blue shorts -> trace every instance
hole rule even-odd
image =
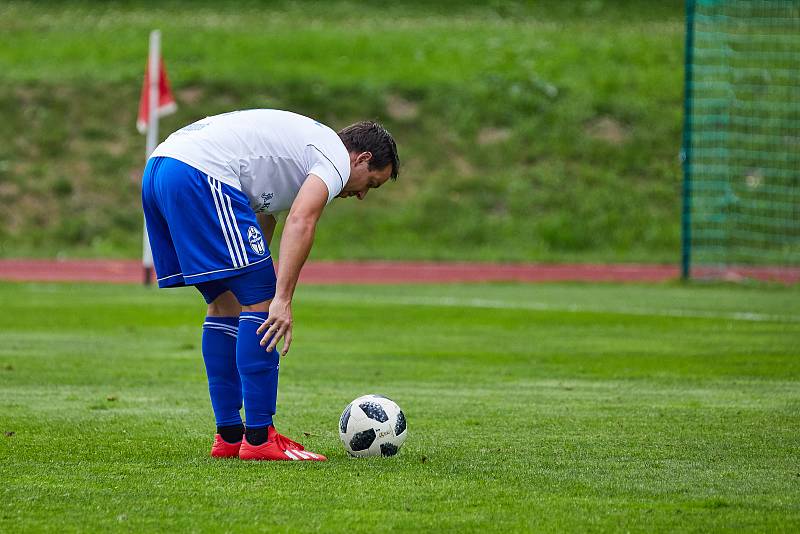
[[[208,303],[226,290],[232,290],[242,305],[251,305],[274,297],[276,280],[272,259],[254,213],[242,192],[207,175],[187,164],[172,158],[156,157],[148,160],[142,180],[142,201],[159,287],[174,287],[196,285]]]

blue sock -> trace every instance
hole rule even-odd
[[[236,363],[236,347],[238,328],[238,321],[236,317],[206,317],[203,327],[202,346],[202,351],[206,369],[212,406],[218,427],[242,424],[240,413],[242,406],[242,387]]]
[[[272,424],[272,418],[276,410],[276,404],[278,381],[279,354],[276,349],[269,353],[260,344],[260,340],[263,335],[255,332],[268,316],[267,312],[243,312],[239,317],[239,329],[236,348],[236,362],[241,379],[247,429],[264,428]]]

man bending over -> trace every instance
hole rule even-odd
[[[279,360],[278,343],[283,340],[281,355],[288,353],[292,340],[292,300],[299,274],[312,246],[316,225],[324,209],[334,197],[366,198],[368,191],[398,176],[399,161],[395,141],[386,129],[373,122],[359,122],[336,133],[316,120],[286,111],[260,109],[233,112],[206,118],[173,133],[155,150],[144,168],[142,201],[159,287],[196,286],[209,306],[203,327],[202,348],[217,431],[210,455],[251,460],[325,460],[324,456],[306,450],[299,444],[277,433],[271,420],[276,411]],[[269,249],[276,223],[274,213],[289,210],[281,238],[279,270],[276,276]],[[246,429],[239,414],[243,405],[246,418]]]

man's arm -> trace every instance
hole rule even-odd
[[[270,247],[277,222],[276,218],[273,215],[264,213],[257,213],[256,217],[268,247]]]
[[[281,237],[280,258],[277,279],[276,294],[270,305],[268,318],[258,329],[258,334],[267,330],[261,341],[262,346],[269,342],[266,348],[268,352],[273,350],[282,337],[284,342],[281,354],[285,355],[289,349],[292,337],[292,324],[291,303],[301,268],[306,260],[313,243],[316,225],[328,200],[328,188],[321,178],[311,174],[301,188],[293,203],[285,222]]]

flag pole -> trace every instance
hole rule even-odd
[[[146,160],[155,149],[158,141],[158,117],[160,73],[160,30],[154,30],[150,32],[149,45],[148,70],[148,115],[146,145]],[[146,226],[145,224],[143,234],[143,253],[142,257],[143,273],[143,285],[151,285],[153,269],[153,259]]]

